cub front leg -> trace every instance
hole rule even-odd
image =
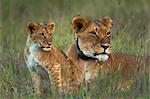
[[[55,64],[55,65],[53,65],[52,67],[51,66],[46,66],[46,70],[48,71],[49,75],[50,78],[52,78],[52,84],[55,86],[56,91],[58,91],[58,92],[62,92],[61,65],[60,64]],[[51,67],[51,68],[50,68]]]
[[[42,92],[41,83],[41,76],[35,71],[30,71],[33,84],[34,89],[36,94],[39,96],[41,96]]]

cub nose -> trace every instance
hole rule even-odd
[[[51,43],[48,43],[48,45],[51,45]]]
[[[105,48],[103,49],[106,50],[109,46],[109,44],[101,44],[101,47]]]
[[[45,43],[48,43],[46,44],[50,46],[52,44],[48,42]]]

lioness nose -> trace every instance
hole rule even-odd
[[[50,46],[52,44],[47,44]]]
[[[101,47],[105,48],[103,49],[105,50],[110,46],[107,44],[101,44]]]

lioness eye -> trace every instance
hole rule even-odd
[[[110,36],[110,32],[109,33],[108,31],[107,36]]]
[[[91,33],[97,36],[96,32],[89,32]]]

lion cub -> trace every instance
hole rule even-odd
[[[34,86],[35,89],[37,94],[40,95],[43,90],[42,87],[43,86],[41,82],[45,80],[46,76],[45,71],[48,73],[49,77],[54,85],[57,91],[62,92],[62,91],[66,91],[68,87],[70,88],[74,88],[70,86],[72,86],[76,84],[75,81],[77,79],[74,72],[76,71],[75,68],[75,66],[67,56],[53,44],[52,39],[52,35],[55,26],[53,22],[48,22],[47,24],[39,23],[30,23],[28,26],[28,37],[26,45],[24,52],[25,59],[28,69],[30,70]],[[47,85],[46,87],[48,87]]]

